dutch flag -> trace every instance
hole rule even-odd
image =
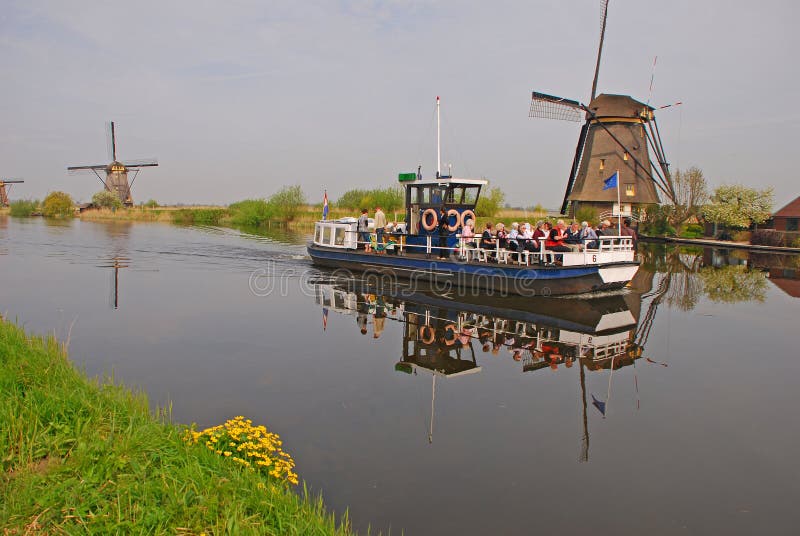
[[[323,204],[323,212],[322,219],[325,220],[327,219],[329,209],[328,202],[327,193],[326,189],[324,193]]]

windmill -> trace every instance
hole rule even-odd
[[[608,10],[608,0],[601,0],[601,31],[590,101],[587,106],[577,101],[533,91],[529,117],[584,122],[581,129],[560,213],[574,213],[581,206],[594,206],[600,214],[612,209],[614,215],[632,216],[632,207],[641,208],[660,203],[659,193],[674,203],[675,193],[654,113],[656,109],[627,95],[605,94],[596,95]],[[618,192],[613,189],[604,189],[604,180],[619,170]],[[621,199],[620,206],[616,209],[618,193]],[[651,159],[650,150],[656,158],[656,163]]]
[[[131,188],[141,168],[158,166],[158,162],[154,159],[127,161],[117,161],[116,150],[115,127],[113,120],[110,124],[110,150],[111,164],[105,164],[67,167],[69,172],[91,170],[103,184],[106,190],[116,195],[122,203],[128,206],[132,205]],[[128,180],[128,172],[133,172],[133,178],[129,184]],[[101,169],[106,175],[105,181],[100,174]]]
[[[8,207],[9,203],[7,192],[7,184],[9,190],[11,184],[23,183],[25,180],[15,179],[0,179],[0,207]]]

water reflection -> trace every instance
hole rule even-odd
[[[536,374],[578,368],[582,399],[583,432],[580,461],[589,461],[588,398],[604,419],[609,408],[614,370],[634,365],[643,356],[643,350],[661,295],[653,294],[646,316],[647,322],[640,330],[638,315],[641,308],[641,294],[626,293],[581,300],[505,297],[480,300],[467,296],[443,297],[431,291],[420,290],[412,293],[403,288],[373,288],[348,282],[339,284],[321,283],[315,286],[315,301],[322,309],[323,329],[327,329],[329,312],[355,316],[354,332],[367,336],[372,325],[372,338],[381,338],[387,322],[397,324],[402,331],[402,346],[393,370],[410,375],[426,374],[431,376],[431,407],[429,421],[428,442],[433,442],[437,378],[454,378],[481,372],[479,357],[508,355],[522,374]],[[587,393],[586,372],[608,372],[608,392],[596,395]]]

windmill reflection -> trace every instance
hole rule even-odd
[[[128,268],[130,259],[127,257],[120,255],[116,255],[104,260],[102,264],[99,264],[98,267],[105,268],[109,268],[113,269],[110,282],[109,305],[115,309],[119,309],[119,270],[123,268]]]
[[[541,370],[557,371],[578,368],[582,401],[583,436],[580,460],[587,461],[589,443],[587,373],[608,371],[609,381],[605,401],[592,397],[592,402],[605,417],[608,411],[614,370],[634,365],[640,359],[657,307],[664,294],[663,289],[650,294],[650,305],[644,316],[646,322],[640,326],[641,294],[629,293],[589,299],[493,298],[444,297],[425,292],[408,293],[393,289],[379,291],[369,288],[354,288],[343,285],[320,284],[316,287],[316,301],[323,309],[323,322],[326,327],[328,310],[356,316],[356,325],[363,335],[367,333],[371,318],[375,337],[379,337],[383,329],[382,324],[387,320],[402,324],[402,347],[400,361],[395,364],[396,371],[414,375],[421,373],[431,375],[431,413],[428,440],[432,442],[437,378],[453,378],[482,372],[477,354],[508,354],[523,374],[539,374]]]

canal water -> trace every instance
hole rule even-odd
[[[797,534],[800,518],[800,465],[796,459],[800,440],[800,354],[795,336],[800,326],[800,259],[721,250],[643,247],[643,266],[629,291],[596,297],[534,300],[471,297],[396,286],[380,288],[338,278],[312,267],[304,251],[305,236],[279,231],[259,236],[230,229],[135,223],[56,222],[0,217],[0,313],[36,333],[52,333],[69,343],[71,358],[91,375],[106,375],[147,392],[153,405],[171,405],[175,421],[206,427],[240,414],[280,434],[297,463],[298,473],[338,514],[348,509],[356,529],[409,534]]]

